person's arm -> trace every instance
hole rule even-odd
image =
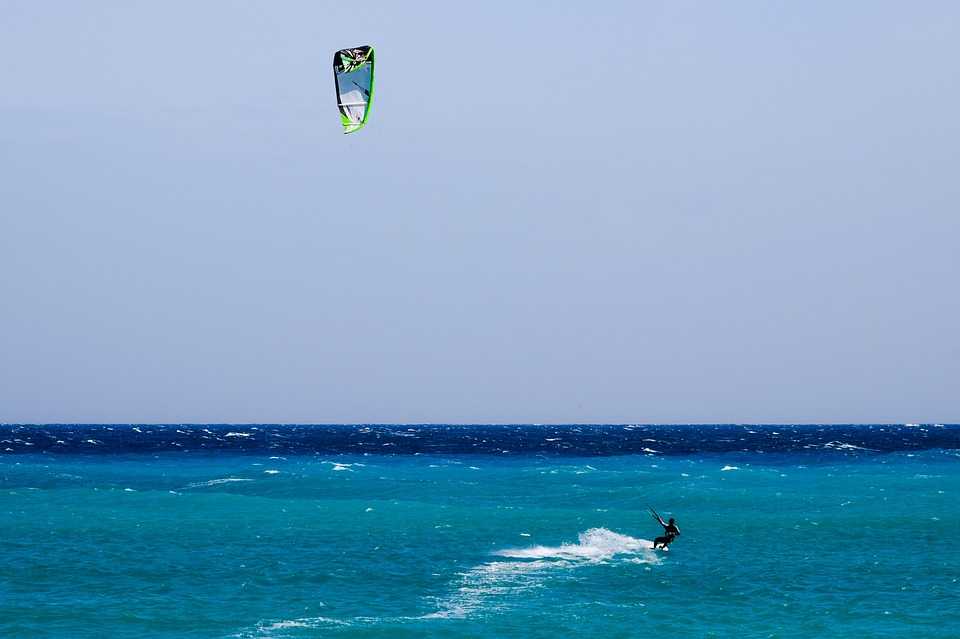
[[[667,527],[667,525],[656,511],[651,508],[649,508],[650,511],[652,515],[656,518],[659,523],[659,524],[665,528]]]

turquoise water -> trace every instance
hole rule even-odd
[[[593,457],[458,455],[290,455],[164,453],[147,455],[9,455],[0,459],[0,637],[623,637],[667,633],[673,637],[958,637],[960,625],[960,456],[950,449],[859,456],[746,453]],[[666,553],[646,548],[661,530],[644,509],[649,504],[677,520],[683,534]]]

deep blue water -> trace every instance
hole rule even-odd
[[[0,637],[629,637],[662,633],[675,637],[959,637],[960,614],[960,425],[815,426],[520,426],[56,425],[0,427]],[[650,504],[678,520],[682,534],[667,553],[648,549],[659,528],[645,509]]]
[[[655,453],[668,455],[714,453],[799,453],[813,451],[843,451],[888,452],[960,447],[960,425],[794,425],[760,426],[723,424],[711,425],[327,425],[320,426],[264,424],[247,425],[67,425],[0,425],[0,453],[41,453],[113,454],[173,451],[193,451],[300,454],[486,454],[594,456]]]

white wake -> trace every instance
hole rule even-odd
[[[526,561],[508,561],[496,560],[479,565],[460,575],[454,594],[438,603],[438,610],[422,618],[463,618],[480,611],[491,611],[508,607],[515,596],[544,586],[547,579],[561,571],[574,570],[583,566],[616,562],[648,564],[660,564],[662,559],[652,550],[652,541],[623,535],[604,528],[593,528],[579,534],[577,543],[568,543],[557,546],[536,546],[504,549],[494,552],[495,556]]]
[[[502,549],[492,553],[497,559],[477,565],[458,575],[452,584],[453,591],[447,596],[436,600],[436,611],[419,616],[377,618],[373,617],[356,617],[345,619],[322,617],[262,621],[253,628],[238,633],[232,637],[247,639],[279,639],[306,629],[317,630],[345,626],[375,626],[383,624],[402,624],[434,619],[459,619],[507,609],[519,602],[518,596],[546,586],[549,579],[582,567],[616,563],[653,565],[661,563],[660,556],[652,550],[652,541],[623,535],[604,528],[593,528],[579,534],[577,543],[565,543],[558,546],[536,546]]]
[[[642,555],[650,563],[658,563],[657,555],[652,551],[652,541],[632,537],[614,532],[604,528],[594,528],[579,534],[577,544],[564,544],[555,547],[545,546],[537,546],[501,550],[493,553],[498,556],[529,559],[558,559],[568,561],[603,561],[622,554]]]

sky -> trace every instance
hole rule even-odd
[[[58,3],[0,1],[0,422],[643,422],[960,422],[960,4],[953,2],[600,2],[542,3],[121,1]],[[365,44],[377,48],[376,96],[367,128],[344,137],[336,108],[331,63],[334,50]]]

